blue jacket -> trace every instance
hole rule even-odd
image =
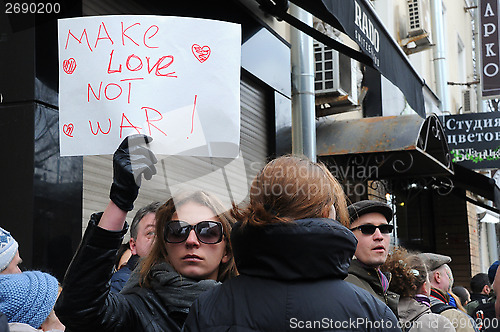
[[[132,272],[138,264],[140,257],[137,255],[132,255],[129,259],[126,265],[112,275],[110,282],[110,293],[119,293],[123,288],[129,279]]]

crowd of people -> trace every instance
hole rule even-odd
[[[113,180],[110,191],[110,200],[105,210],[92,215],[80,244],[61,284],[50,274],[38,271],[21,271],[18,244],[10,233],[0,228],[0,331],[187,331],[285,331],[300,330],[323,331],[430,331],[459,332],[500,331],[497,318],[500,307],[495,295],[500,291],[498,261],[492,264],[488,272],[475,275],[471,280],[469,293],[465,287],[455,287],[450,257],[434,253],[411,252],[401,247],[391,247],[393,209],[383,201],[365,200],[348,205],[342,187],[324,165],[298,156],[283,156],[270,161],[257,175],[251,184],[248,203],[227,209],[213,193],[202,191],[183,191],[166,198],[165,202],[154,202],[138,210],[131,224],[129,242],[124,245],[123,240],[129,228],[125,220],[128,212],[132,210],[143,179],[149,180],[156,172],[156,158],[147,145],[152,139],[144,135],[132,135],[123,140],[113,156]]]

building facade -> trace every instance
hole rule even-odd
[[[237,162],[207,158],[187,158],[177,157],[161,158],[158,164],[159,173],[151,182],[144,181],[135,205],[136,209],[153,201],[163,201],[183,184],[188,183],[197,188],[204,188],[226,197],[232,190],[239,200],[244,199],[248,191],[248,182],[275,152],[276,127],[291,122],[290,45],[283,36],[283,24],[261,11],[255,1],[186,1],[173,3],[129,1],[85,1],[61,3],[61,12],[45,16],[1,14],[1,98],[0,108],[4,115],[2,122],[2,136],[9,142],[2,167],[2,174],[6,174],[2,200],[6,214],[1,226],[9,230],[20,243],[20,251],[25,267],[47,270],[62,280],[66,268],[75,252],[91,213],[103,210],[107,204],[112,175],[112,156],[61,157],[59,153],[57,18],[127,14],[195,17],[227,21],[241,24],[242,32],[240,97],[241,111],[241,156]],[[18,128],[22,128],[23,135],[18,135]],[[134,214],[133,210],[129,215],[129,223]],[[280,117],[276,117],[276,110],[280,110]]]
[[[439,169],[427,164],[416,155],[402,155],[401,151],[409,151],[418,146],[439,162],[440,156],[418,144],[428,138],[414,129],[415,112],[401,88],[364,63],[354,62],[355,71],[346,70],[349,66],[339,64],[339,77],[346,77],[345,72],[357,74],[357,93],[344,93],[345,99],[339,91],[324,92],[324,50],[318,46],[316,83],[320,90],[316,92],[318,123],[318,154],[321,160],[330,164],[333,173],[340,177],[351,200],[373,198],[390,201],[397,212],[396,217],[395,243],[414,250],[436,252],[453,257],[451,265],[456,275],[457,284],[467,286],[471,276],[484,271],[498,258],[496,225],[486,222],[484,208],[494,205],[496,187],[489,178],[484,179],[493,189],[481,195],[468,178],[477,175],[452,163],[450,153],[454,146],[438,145],[442,158]],[[395,42],[406,55],[411,65],[423,80],[422,88],[426,115],[437,114],[436,133],[440,140],[447,141],[444,125],[444,115],[476,113],[482,109],[478,99],[479,67],[477,9],[476,1],[418,0],[375,0],[356,2],[371,8]],[[353,40],[340,30],[346,26],[323,30],[332,37],[351,46]],[[383,166],[390,163],[394,166],[390,172],[384,173]],[[497,209],[492,209],[495,217],[489,221],[498,222]],[[358,95],[351,104],[346,106],[345,100]],[[408,135],[414,135],[411,142],[403,143]],[[357,141],[357,148],[343,141]],[[314,23],[319,27],[325,26],[325,20]],[[489,170],[483,170],[479,173],[489,175]],[[426,120],[419,125],[424,129]],[[334,135],[332,130],[343,134]]]
[[[240,97],[241,107],[241,157],[239,163],[199,158],[169,157],[160,159],[158,176],[143,185],[135,208],[156,200],[164,200],[171,191],[186,183],[209,188],[223,196],[232,191],[238,194],[237,201],[245,199],[249,183],[258,170],[271,158],[294,150],[291,132],[295,127],[293,98],[297,87],[290,74],[292,70],[291,55],[302,47],[294,41],[291,32],[294,25],[314,37],[313,46],[307,56],[314,64],[315,105],[304,111],[316,118],[315,134],[318,159],[326,163],[343,184],[350,199],[375,198],[390,202],[396,210],[394,242],[412,249],[436,252],[452,256],[457,283],[465,285],[472,275],[485,269],[499,254],[491,247],[496,238],[495,228],[480,221],[484,215],[475,208],[494,205],[491,184],[479,174],[453,166],[442,123],[443,115],[477,112],[476,28],[474,2],[465,0],[305,0],[277,1],[255,0],[161,2],[153,1],[82,0],[61,2],[62,12],[41,16],[0,14],[0,108],[4,116],[1,122],[6,151],[1,169],[5,179],[2,200],[6,214],[1,226],[12,232],[21,246],[21,253],[27,268],[43,268],[61,278],[78,244],[90,214],[106,207],[112,175],[111,156],[59,157],[57,29],[57,18],[105,15],[167,15],[205,18],[240,23],[242,28]],[[314,16],[311,29],[291,19],[288,7],[296,5]],[[361,132],[356,126],[367,128]]]

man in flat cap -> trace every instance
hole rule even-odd
[[[478,331],[473,319],[468,315],[455,307],[449,305],[450,297],[449,293],[453,285],[453,275],[451,269],[448,265],[451,261],[451,257],[433,253],[422,253],[418,255],[424,262],[428,271],[431,287],[430,301],[431,306],[431,310],[433,313],[440,314],[449,319],[455,328],[457,332],[471,332]]]
[[[393,225],[389,224],[393,216],[393,210],[385,203],[373,200],[364,200],[353,204],[348,207],[350,222],[350,229],[354,234],[358,241],[355,257],[352,261],[349,269],[349,273],[345,280],[366,290],[389,306],[396,316],[398,316],[397,306],[399,301],[399,295],[388,290],[391,274],[385,274],[380,271],[380,266],[385,263],[388,255],[390,242],[390,236],[393,230]]]

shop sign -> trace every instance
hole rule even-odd
[[[488,113],[476,113],[445,116],[443,125],[447,139],[449,149],[454,162],[470,169],[477,169],[500,168],[500,112],[490,112]]]
[[[480,0],[480,29],[481,35],[480,39],[481,43],[482,77],[482,96],[487,97],[500,96],[500,52],[498,27],[499,23],[498,12],[498,0]]]

